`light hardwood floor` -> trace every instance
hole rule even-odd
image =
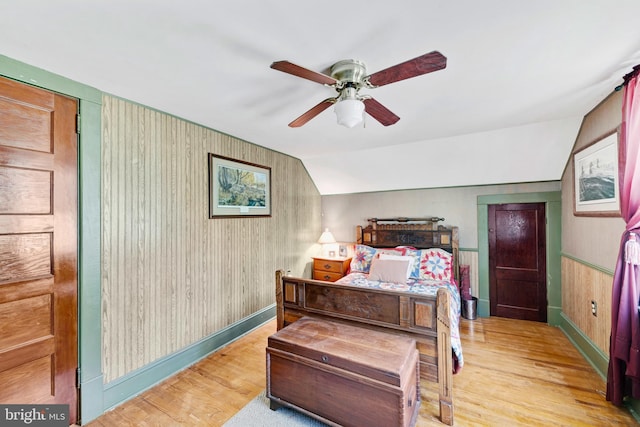
[[[540,323],[492,317],[461,321],[461,332],[465,365],[461,373],[454,376],[454,414],[456,426],[630,426],[638,424],[626,409],[615,407],[605,400],[606,383],[585,360],[559,329]],[[271,321],[184,371],[89,423],[90,427],[113,426],[220,426],[265,388],[265,349],[268,336],[275,332],[275,321]],[[438,421],[437,384],[421,381],[422,402],[417,426],[444,426]]]

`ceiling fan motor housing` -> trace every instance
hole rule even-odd
[[[348,60],[343,60],[336,63],[331,67],[330,71],[332,77],[344,83],[353,83],[358,90],[363,85],[364,79],[367,75],[366,66],[364,62],[357,60],[350,59]]]

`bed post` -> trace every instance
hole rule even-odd
[[[439,402],[440,418],[442,423],[449,425],[453,425],[453,404],[452,391],[453,381],[452,350],[450,334],[450,325],[449,316],[451,303],[450,302],[450,296],[447,290],[441,288],[437,292],[437,324],[438,370]]]
[[[275,281],[276,287],[275,291],[276,301],[276,310],[277,326],[277,330],[283,329],[284,325],[284,311],[283,288],[283,282],[284,270],[278,269],[280,270],[276,270],[275,277]]]

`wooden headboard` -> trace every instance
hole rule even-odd
[[[369,218],[367,226],[357,226],[356,233],[356,243],[374,247],[382,247],[411,246],[419,249],[436,248],[444,249],[453,255],[454,269],[454,277],[459,284],[459,265],[458,256],[459,246],[458,227],[453,226],[449,227],[437,224],[445,218],[434,217],[422,218],[394,217],[396,218]]]

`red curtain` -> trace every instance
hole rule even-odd
[[[612,297],[612,322],[610,342],[610,354],[607,381],[607,399],[617,405],[622,405],[624,397],[629,396],[640,399],[640,303],[638,294],[640,249],[640,81],[637,68],[625,78],[622,113],[623,115],[620,133],[619,174],[620,202],[621,214],[626,223],[626,229],[622,236],[613,282]]]

